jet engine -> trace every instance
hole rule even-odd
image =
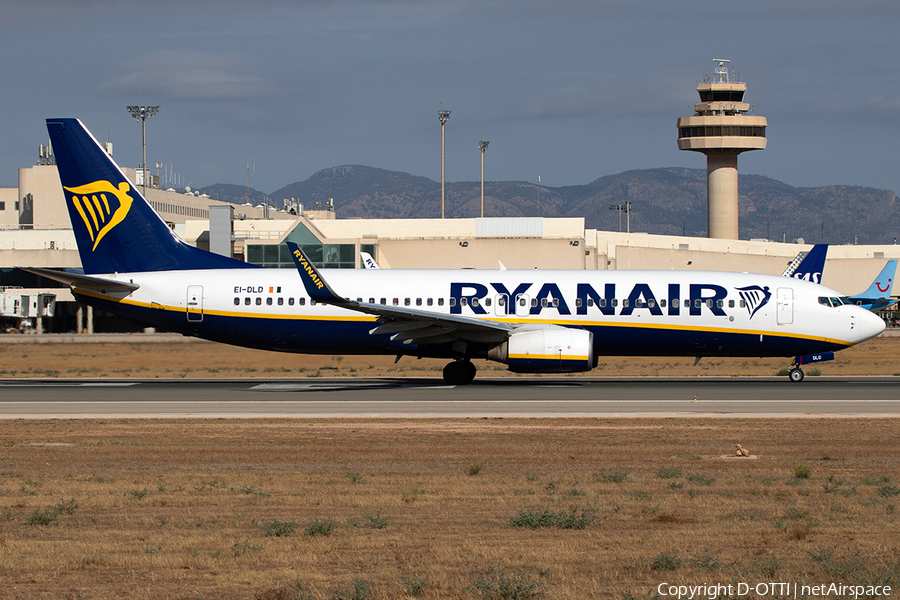
[[[589,371],[598,365],[593,349],[593,334],[587,330],[558,327],[543,327],[541,328],[513,332],[504,342],[488,351],[488,359],[507,364],[510,371],[520,373],[557,373]]]

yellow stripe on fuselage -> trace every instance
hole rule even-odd
[[[606,327],[650,329],[674,331],[692,331],[700,333],[717,333],[776,337],[811,340],[850,347],[857,343],[839,339],[794,333],[763,330],[739,329],[675,324],[598,321],[502,318],[482,318],[481,320],[507,323],[516,325],[525,324],[542,324],[580,328],[601,328]],[[202,314],[226,317],[283,320],[351,322],[375,322],[379,317],[368,315],[352,316],[280,314],[269,312],[262,313],[214,310],[203,309]],[[100,299],[132,306],[183,313],[188,309],[183,307],[144,302],[104,295],[94,291],[81,289],[74,287],[76,293]],[[199,314],[201,309],[189,309],[194,314]]]

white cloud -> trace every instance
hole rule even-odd
[[[105,88],[128,93],[137,93],[162,100],[173,100],[189,102],[245,100],[271,95],[276,87],[254,72],[251,61],[237,54],[221,54],[184,50],[163,50],[143,55],[119,66],[123,74],[106,83]]]

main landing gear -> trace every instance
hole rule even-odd
[[[470,360],[462,359],[464,360],[456,360],[446,365],[443,371],[443,380],[449,385],[463,385],[471,383],[475,377],[477,369]]]

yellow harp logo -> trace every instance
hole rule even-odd
[[[64,189],[72,193],[72,202],[76,210],[81,217],[94,243],[92,251],[96,248],[102,238],[126,217],[134,199],[127,193],[130,189],[129,183],[121,182],[117,189],[108,181],[97,181],[86,185]]]

